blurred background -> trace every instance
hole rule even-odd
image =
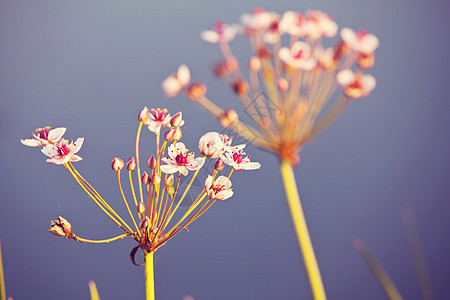
[[[202,41],[198,35],[219,20],[232,23],[258,5],[274,11],[320,9],[334,17],[340,27],[363,28],[376,34],[380,40],[375,66],[370,71],[379,83],[371,95],[352,104],[341,118],[301,153],[301,162],[296,174],[307,221],[329,299],[386,299],[385,294],[351,243],[356,238],[361,238],[379,259],[405,299],[420,299],[420,289],[400,212],[405,207],[412,208],[429,271],[435,299],[446,299],[450,291],[450,231],[449,227],[450,195],[450,144],[448,136],[450,105],[448,94],[449,54],[448,36],[450,5],[448,1],[365,0],[191,1],[109,1],[0,0],[0,148],[2,156],[0,190],[0,238],[2,245],[7,294],[15,299],[89,299],[88,280],[95,280],[102,299],[144,299],[144,270],[131,264],[128,254],[136,244],[131,238],[105,245],[86,245],[53,236],[47,232],[51,220],[61,215],[70,221],[76,235],[93,239],[108,238],[122,233],[87,197],[63,167],[49,165],[40,151],[19,144],[36,128],[46,126],[67,127],[66,138],[86,137],[80,155],[84,160],[75,165],[112,206],[121,211],[123,205],[110,164],[113,157],[127,158],[133,155],[138,113],[143,106],[167,108],[172,114],[182,110],[186,121],[183,140],[190,150],[196,150],[199,137],[206,132],[222,130],[217,121],[199,110],[184,98],[165,99],[160,87],[161,81],[182,63],[189,64],[193,78],[207,83],[209,97],[222,107],[242,108],[230,90],[211,75],[211,64],[221,57],[218,48]],[[156,295],[158,299],[180,299],[189,294],[197,300],[248,299],[310,299],[311,295],[282,187],[277,157],[249,145],[247,151],[254,161],[262,162],[261,170],[233,174],[235,194],[231,199],[217,204],[193,225],[156,252]],[[230,45],[239,58],[250,57],[246,39],[238,38]],[[143,138],[149,146],[140,151],[145,158],[153,153],[153,136],[146,131]]]

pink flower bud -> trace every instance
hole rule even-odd
[[[232,109],[227,109],[219,118],[219,120],[222,126],[224,127],[228,127],[234,125],[239,119],[238,114]]]
[[[114,158],[112,162],[112,166],[111,164],[113,170],[115,171],[119,171],[124,167],[124,163],[122,159],[118,158]]]
[[[220,77],[224,77],[228,73],[226,65],[226,63],[222,61],[220,61],[215,64],[213,68],[213,72],[216,76],[220,78]]]
[[[147,121],[149,114],[149,109],[145,106],[141,111],[138,116],[139,121],[143,123]]]
[[[182,112],[179,112],[173,116],[170,121],[170,124],[174,127],[178,127],[182,125],[182,120],[183,122],[182,116]]]
[[[180,140],[182,136],[182,132],[180,127],[176,127],[166,132],[164,137],[166,141],[171,141],[175,140],[176,141]]]
[[[134,171],[136,167],[136,161],[134,157],[131,157],[127,160],[126,165],[127,169],[130,171]]]
[[[142,176],[141,179],[142,183],[146,185],[148,185],[150,183],[150,179],[147,173],[147,172],[144,171]]]
[[[73,235],[71,231],[71,225],[67,220],[60,216],[59,215],[58,220],[52,220],[51,223],[51,227],[48,231],[53,234],[57,236],[65,237],[69,237],[73,236]]]
[[[153,185],[159,185],[161,181],[161,178],[159,174],[155,172],[152,177],[152,180],[151,181]]]
[[[250,59],[249,65],[249,69],[254,72],[258,72],[261,69],[262,65],[260,58],[256,56],[252,56]]]
[[[235,93],[240,96],[247,94],[249,90],[249,86],[247,82],[246,81],[241,79],[242,80],[238,80],[233,83],[232,82],[232,87]]]
[[[205,95],[207,90],[205,85],[201,83],[196,82],[196,83],[191,84],[188,88],[186,93],[188,98],[193,101],[195,101],[197,100]]]
[[[146,215],[145,219],[142,219],[139,226],[141,230],[143,229],[147,229],[151,224],[150,220]]]
[[[277,82],[278,88],[281,91],[287,91],[289,87],[289,81],[284,78],[279,78]]]
[[[168,176],[165,181],[165,185],[169,187],[173,185],[174,179],[174,178],[173,174],[172,174]]]
[[[151,169],[157,168],[156,167],[156,163],[157,163],[155,158],[152,154],[147,160],[147,166]]]
[[[143,202],[141,201],[138,205],[137,209],[139,213],[140,214],[144,214],[146,210],[146,208]]]
[[[222,171],[224,168],[224,162],[219,158],[218,158],[215,163],[214,168],[217,171]]]

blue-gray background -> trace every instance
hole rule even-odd
[[[210,64],[220,56],[217,48],[200,40],[199,33],[218,20],[237,22],[240,15],[259,5],[274,11],[320,9],[335,17],[339,25],[367,29],[379,37],[381,43],[372,72],[379,84],[371,95],[352,104],[341,119],[302,152],[300,167],[296,171],[307,219],[329,299],[384,299],[385,295],[369,270],[350,243],[355,237],[361,237],[376,255],[406,299],[420,299],[420,292],[408,243],[400,216],[401,207],[410,206],[414,212],[436,299],[445,299],[450,292],[449,177],[449,84],[448,1],[371,1],[367,0],[323,1],[264,0],[260,1],[104,1],[0,0],[0,136],[1,158],[0,230],[8,294],[16,299],[89,299],[88,280],[96,280],[102,299],[144,299],[144,270],[132,265],[127,255],[136,242],[128,239],[105,245],[85,245],[52,236],[47,231],[50,220],[62,215],[72,222],[75,234],[92,238],[106,238],[121,232],[83,193],[63,168],[46,164],[40,151],[22,146],[18,140],[28,137],[35,128],[47,125],[68,127],[67,138],[86,137],[80,155],[85,159],[76,165],[111,204],[121,209],[122,205],[110,164],[114,155],[126,159],[133,154],[133,143],[137,126],[136,115],[143,106],[168,108],[172,113],[183,110],[186,122],[183,141],[194,150],[199,136],[208,131],[221,129],[217,122],[183,98],[165,99],[160,88],[161,81],[182,63],[190,65],[193,77],[208,84],[208,95],[223,107],[239,107],[238,101],[220,82],[210,76]],[[261,170],[234,174],[235,197],[214,206],[206,215],[156,253],[156,294],[159,299],[179,299],[190,293],[196,300],[223,299],[307,299],[311,297],[282,188],[277,158],[252,146],[248,148],[253,160],[263,163]],[[248,57],[248,48],[242,38],[231,45],[239,57]]]

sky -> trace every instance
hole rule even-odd
[[[334,17],[340,27],[363,28],[377,35],[380,41],[375,64],[370,72],[377,80],[377,87],[369,96],[352,103],[342,117],[300,153],[301,161],[295,173],[307,221],[327,294],[330,299],[386,299],[384,292],[352,244],[356,238],[362,239],[382,264],[405,299],[422,299],[408,240],[399,212],[408,208],[412,209],[436,300],[450,294],[450,228],[449,224],[450,200],[450,144],[448,136],[450,105],[448,99],[449,47],[448,32],[449,1],[377,1],[359,0],[295,1],[289,0],[263,1],[108,1],[0,0],[0,151],[2,156],[0,189],[0,230],[7,294],[15,299],[89,299],[88,280],[95,280],[102,299],[144,299],[144,270],[131,264],[128,254],[136,243],[130,238],[103,245],[82,244],[48,234],[50,221],[61,215],[70,221],[75,234],[92,239],[103,239],[122,233],[88,198],[62,167],[49,165],[40,151],[19,144],[36,128],[46,126],[67,127],[67,138],[85,137],[77,168],[113,206],[125,213],[110,162],[115,157],[126,159],[133,154],[138,112],[145,106],[167,108],[172,114],[182,110],[185,121],[183,139],[188,148],[196,150],[199,137],[209,131],[222,131],[218,122],[181,96],[167,100],[160,87],[161,82],[181,64],[189,65],[193,78],[208,85],[207,95],[219,105],[243,112],[232,92],[211,75],[211,64],[221,57],[218,48],[200,40],[200,31],[211,27],[217,21],[238,22],[240,15],[260,6],[273,11],[320,9]],[[262,165],[261,170],[233,174],[234,197],[217,205],[155,254],[156,299],[180,299],[189,294],[196,300],[249,299],[312,299],[284,194],[277,157],[250,144],[246,152]],[[245,58],[251,54],[242,37],[230,45],[237,56]],[[146,131],[144,147],[150,147],[152,136]]]

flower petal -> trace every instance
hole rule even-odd
[[[62,127],[59,127],[49,131],[48,135],[47,140],[53,143],[55,143],[59,141],[62,137],[66,131],[66,128]]]
[[[42,146],[41,142],[39,140],[33,139],[21,139],[21,143],[27,146],[33,147],[37,147]]]

